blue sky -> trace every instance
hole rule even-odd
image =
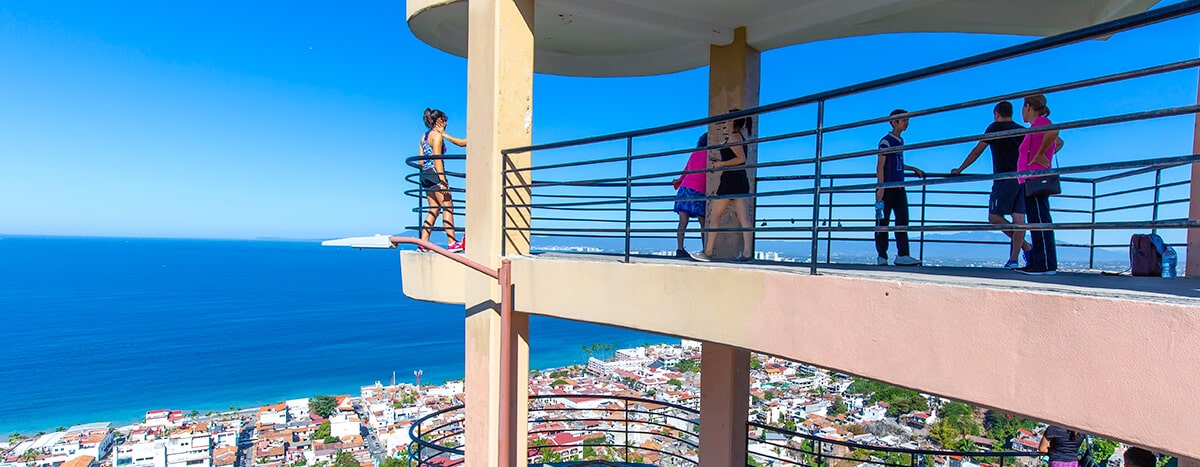
[[[412,222],[414,201],[401,195],[409,169],[402,162],[416,147],[424,107],[439,107],[450,113],[450,133],[465,134],[465,60],[439,52],[415,39],[406,28],[403,2],[316,4],[285,2],[120,3],[11,1],[0,3],[0,207],[0,234],[250,238],[319,238],[400,231]],[[1197,57],[1199,21],[1190,18],[1096,42],[832,102],[826,112],[832,123],[879,116],[897,106],[913,109]],[[707,69],[656,77],[603,79],[539,76],[535,79],[534,138],[539,143],[704,117]],[[763,53],[761,102],[767,103],[904,71],[1029,40],[1021,37],[945,34],[906,34],[855,38],[795,46]],[[1195,102],[1197,75],[1194,71],[1050,97],[1055,118],[1064,120]],[[1127,159],[1134,150],[1153,157],[1191,153],[1191,118],[1176,118],[1151,123],[1073,132],[1063,163]],[[991,118],[986,107],[913,122],[909,142],[981,132]],[[762,118],[762,135],[781,133],[812,125],[812,108],[800,108]],[[958,164],[970,145],[911,154],[909,162],[932,171],[947,171]],[[870,146],[887,130],[880,126],[833,135],[826,140],[827,154]],[[762,160],[780,160],[811,152],[810,140],[760,146]],[[635,152],[691,144],[695,131],[636,141]],[[650,161],[637,170],[672,170],[681,160]],[[855,162],[836,167],[840,171],[860,171],[871,164]],[[545,176],[572,179],[582,173],[569,171]],[[985,156],[973,169],[984,173],[991,166]]]

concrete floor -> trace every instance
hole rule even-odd
[[[997,268],[953,267],[907,267],[854,264],[818,264],[818,274],[880,280],[1011,290],[1025,290],[1036,288],[1041,291],[1071,295],[1114,298],[1118,299],[1200,306],[1200,280],[1187,278],[1165,279],[1154,277],[1117,276],[1102,274],[1097,271],[1060,271],[1054,276],[1026,276],[1014,271]],[[630,259],[633,264],[657,264],[693,267],[762,269],[780,272],[808,275],[811,269],[807,263],[757,261],[747,263],[719,262],[703,263],[685,259],[657,256],[637,256]],[[568,259],[573,258],[585,258],[592,261],[607,259],[616,262],[624,260],[622,255],[553,253],[540,253],[539,257]]]

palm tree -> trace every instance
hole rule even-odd
[[[15,444],[20,441],[26,438],[25,437],[24,435],[20,433],[14,433],[10,434],[9,439],[10,444]]]
[[[19,458],[20,460],[30,464],[37,460],[38,456],[37,452],[31,449],[30,449],[23,452]]]

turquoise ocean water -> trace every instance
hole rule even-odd
[[[251,406],[320,393],[357,394],[359,386],[389,381],[394,370],[398,382],[412,382],[414,370],[423,370],[423,383],[463,377],[463,307],[414,301],[403,296],[397,252],[324,248],[313,242],[76,238],[2,237],[0,245],[0,433],[52,431],[55,427],[97,421],[129,422],[140,418],[146,410],[161,408],[207,411]],[[534,317],[531,323],[531,365],[536,369],[584,362],[581,344],[614,343],[624,346],[674,341],[666,337],[581,323]]]

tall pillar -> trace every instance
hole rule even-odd
[[[747,454],[747,428],[749,404],[749,391],[750,351],[716,343],[704,342],[702,346],[701,379],[699,467],[723,467],[746,464]]]
[[[531,143],[532,95],[534,44],[533,32],[534,0],[471,0],[469,4],[468,61],[468,92],[466,186],[467,220],[467,256],[492,268],[499,267],[502,253],[522,253],[528,251],[528,236],[522,232],[509,238],[502,229],[507,221],[509,226],[527,224],[528,210],[504,211],[502,178],[505,167],[528,167],[530,158],[523,154],[507,160],[500,153],[501,149],[526,146]],[[499,307],[500,291],[496,280],[479,274],[468,274],[465,280],[466,314],[466,380],[465,437],[466,465],[470,467],[526,466],[528,353],[528,316],[514,311],[508,334],[503,336]],[[511,343],[510,362],[501,362],[501,340]],[[501,426],[502,403],[514,414],[510,425]],[[507,193],[517,204],[528,197],[528,189]],[[510,400],[501,402],[501,381],[509,381]],[[510,458],[502,460],[498,458],[502,441],[508,443]]]
[[[1187,277],[1192,278],[1200,277],[1200,229],[1187,229],[1187,239],[1185,273]],[[1200,220],[1200,163],[1192,164],[1189,216],[1189,220],[1195,221]],[[1193,133],[1193,154],[1200,154],[1200,114],[1195,114],[1195,123]],[[1200,79],[1198,77],[1197,104],[1200,104]]]
[[[723,114],[734,108],[743,109],[759,106],[760,72],[760,52],[749,46],[746,41],[746,29],[742,27],[735,30],[733,42],[726,46],[710,46],[709,109],[710,116]],[[714,249],[714,256],[720,258],[733,258],[742,250],[742,237],[740,232],[725,232],[718,234]],[[732,129],[728,124],[719,123],[708,125],[709,144],[719,144]],[[739,228],[732,206],[723,213],[708,212],[708,216],[717,216],[721,228]],[[707,181],[708,195],[714,194],[719,182],[719,173],[709,173]],[[746,164],[754,164],[757,160],[757,145],[747,145]],[[756,192],[755,169],[748,169],[747,174],[750,180],[751,193]],[[755,117],[752,138],[757,136],[759,118]],[[750,198],[750,217],[754,219],[755,201]],[[709,157],[717,157],[715,149]]]

